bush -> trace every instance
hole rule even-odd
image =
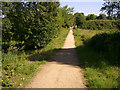
[[[107,19],[105,14],[101,14],[96,18],[98,19],[102,19],[106,20]]]
[[[116,22],[116,24],[119,30],[120,30],[120,20],[119,18]]]
[[[75,21],[78,27],[81,27],[85,22],[86,21],[85,18],[84,14],[80,13],[76,13],[75,16]]]
[[[115,20],[88,20],[90,21],[86,21],[82,26],[83,29],[87,29],[96,30],[111,29],[118,29],[118,25],[117,27],[116,22]]]
[[[120,54],[119,56],[120,50],[120,32],[116,32],[114,33],[105,33],[97,34],[87,41],[85,44],[90,47],[93,48],[93,49],[103,53],[106,52],[112,56],[113,54],[115,56],[117,61],[115,62],[120,63],[119,59],[120,61]]]
[[[95,20],[97,16],[93,14],[89,14],[86,18],[86,20]]]
[[[114,20],[114,17],[110,16],[107,18],[110,20]]]
[[[26,78],[31,75],[35,72],[36,72],[36,71],[40,65],[41,64],[45,63],[45,61],[39,61],[41,62],[37,61],[33,63],[31,62],[27,59],[27,56],[24,51],[20,53],[22,53],[21,55],[17,53],[19,52],[17,51],[9,51],[8,53],[4,53],[3,51],[2,56],[2,86],[5,87],[13,87],[20,83],[22,78]]]
[[[59,31],[59,27],[57,22],[56,24],[57,18],[56,19],[58,11],[59,4],[54,2],[44,3],[26,2],[27,3],[21,2],[9,2],[11,3],[4,2],[3,4],[2,2],[2,7],[3,15],[5,15],[5,17],[3,19],[3,28],[2,26],[3,32],[3,42],[7,42],[9,43],[11,41],[15,41],[19,42],[24,41],[25,49],[30,49],[41,48],[48,44],[52,39],[58,35]],[[4,45],[6,46],[3,46],[5,50],[10,46],[8,45]],[[21,46],[19,45],[18,45],[19,47]]]

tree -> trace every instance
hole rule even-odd
[[[110,16],[106,17],[110,20],[114,20],[114,17]]]
[[[73,9],[75,8],[69,8],[67,5],[61,8],[62,10],[62,12],[64,20],[64,25],[62,26],[66,27],[67,26],[68,27],[73,26],[74,19],[74,15],[73,14],[74,10]]]
[[[120,19],[120,14],[118,14],[117,18]]]
[[[86,20],[95,20],[97,16],[93,14],[89,14],[86,18]]]
[[[76,13],[74,14],[75,18],[75,21],[78,27],[81,27],[82,25],[85,21],[86,20],[84,15],[81,13]]]
[[[64,25],[64,19],[63,15],[62,10],[63,9],[59,8],[58,9],[56,20],[56,22],[60,28],[61,27]]]
[[[105,14],[101,14],[96,18],[98,19],[102,19],[106,20],[106,15]]]
[[[99,10],[103,12],[104,10],[106,14],[107,12],[107,14],[109,17],[111,16],[115,17],[113,16],[117,17],[120,13],[120,1],[116,1],[116,2],[112,0],[110,1],[112,2],[108,2],[107,0],[103,0],[106,2],[102,5],[104,6]]]
[[[58,27],[59,27],[57,22],[56,24],[56,18],[58,15],[57,16],[59,6],[59,2],[11,2],[9,3],[5,2],[1,5],[3,5],[3,13],[5,16],[5,18],[3,20],[4,23],[7,19],[9,22],[7,23],[11,23],[8,29],[5,28],[9,26],[7,26],[3,27],[3,37],[6,37],[7,36],[12,33],[12,40],[15,41],[24,41],[25,48],[28,49],[39,48],[43,47],[49,43],[52,39],[53,38],[56,36],[59,31]],[[5,41],[8,40],[3,38],[3,41]]]

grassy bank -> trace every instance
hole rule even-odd
[[[89,39],[96,34],[99,33],[103,32],[112,33],[112,32],[101,30],[103,31],[93,30],[95,31],[85,30],[75,29],[77,30],[74,30],[75,43],[77,48],[78,55],[80,60],[81,67],[82,67],[84,72],[84,76],[87,80],[86,81],[86,86],[90,88],[120,88],[120,69],[118,65],[114,64],[115,62],[114,63],[115,56],[110,56],[108,52],[104,53],[104,54],[100,52],[96,52],[98,51],[91,49],[93,48],[90,48],[85,45],[84,44],[84,40],[85,42],[88,38]],[[112,59],[112,62],[108,60]]]
[[[54,38],[48,45],[43,48],[39,50],[29,51],[23,51],[11,50],[7,52],[9,53],[3,53],[2,68],[2,73],[3,71],[2,78],[3,76],[2,81],[3,88],[4,87],[14,87],[12,88],[21,87],[25,87],[29,82],[32,77],[35,76],[36,73],[40,70],[39,66],[43,64],[45,64],[46,60],[50,59],[51,57],[52,56],[63,46],[64,42],[69,30],[67,30],[63,28],[61,28],[60,32],[58,36],[59,37]]]

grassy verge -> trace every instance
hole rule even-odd
[[[96,51],[86,46],[85,46],[83,42],[98,33],[105,32],[106,31],[101,31],[95,30],[94,31],[88,30],[83,30],[77,29],[75,30],[74,31],[75,42],[77,49],[78,54],[80,61],[81,67],[83,68],[84,72],[84,76],[87,80],[86,81],[86,86],[88,86],[90,88],[120,88],[120,82],[119,84],[120,80],[120,70],[119,66],[114,65],[114,63],[113,63],[115,58],[110,56],[108,53],[103,53],[105,54]],[[110,62],[109,59],[111,58],[113,62]],[[110,33],[111,32],[107,31],[106,32]]]
[[[19,52],[16,50],[17,51],[13,50],[15,51],[10,51],[7,53],[3,53],[2,58],[3,56],[2,65],[3,63],[2,68],[2,73],[3,71],[2,78],[3,76],[2,80],[2,83],[3,87],[17,88],[18,87],[25,87],[29,82],[33,76],[35,76],[36,73],[40,70],[39,66],[45,63],[46,61],[47,60],[51,58],[51,56],[52,56],[63,46],[64,42],[69,30],[67,30],[63,28],[61,28],[60,32],[58,36],[59,37],[54,38],[48,45],[43,48],[39,50],[29,51],[26,52],[24,51]]]

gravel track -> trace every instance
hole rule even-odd
[[[30,83],[26,88],[86,88],[85,84],[84,86],[85,81],[83,75],[82,70],[79,65],[80,65],[80,63],[77,56],[74,38],[72,28],[69,32],[64,44],[63,48],[50,59],[52,60],[47,61],[47,63],[41,67],[43,69],[39,72],[38,72],[36,76],[32,79]]]

